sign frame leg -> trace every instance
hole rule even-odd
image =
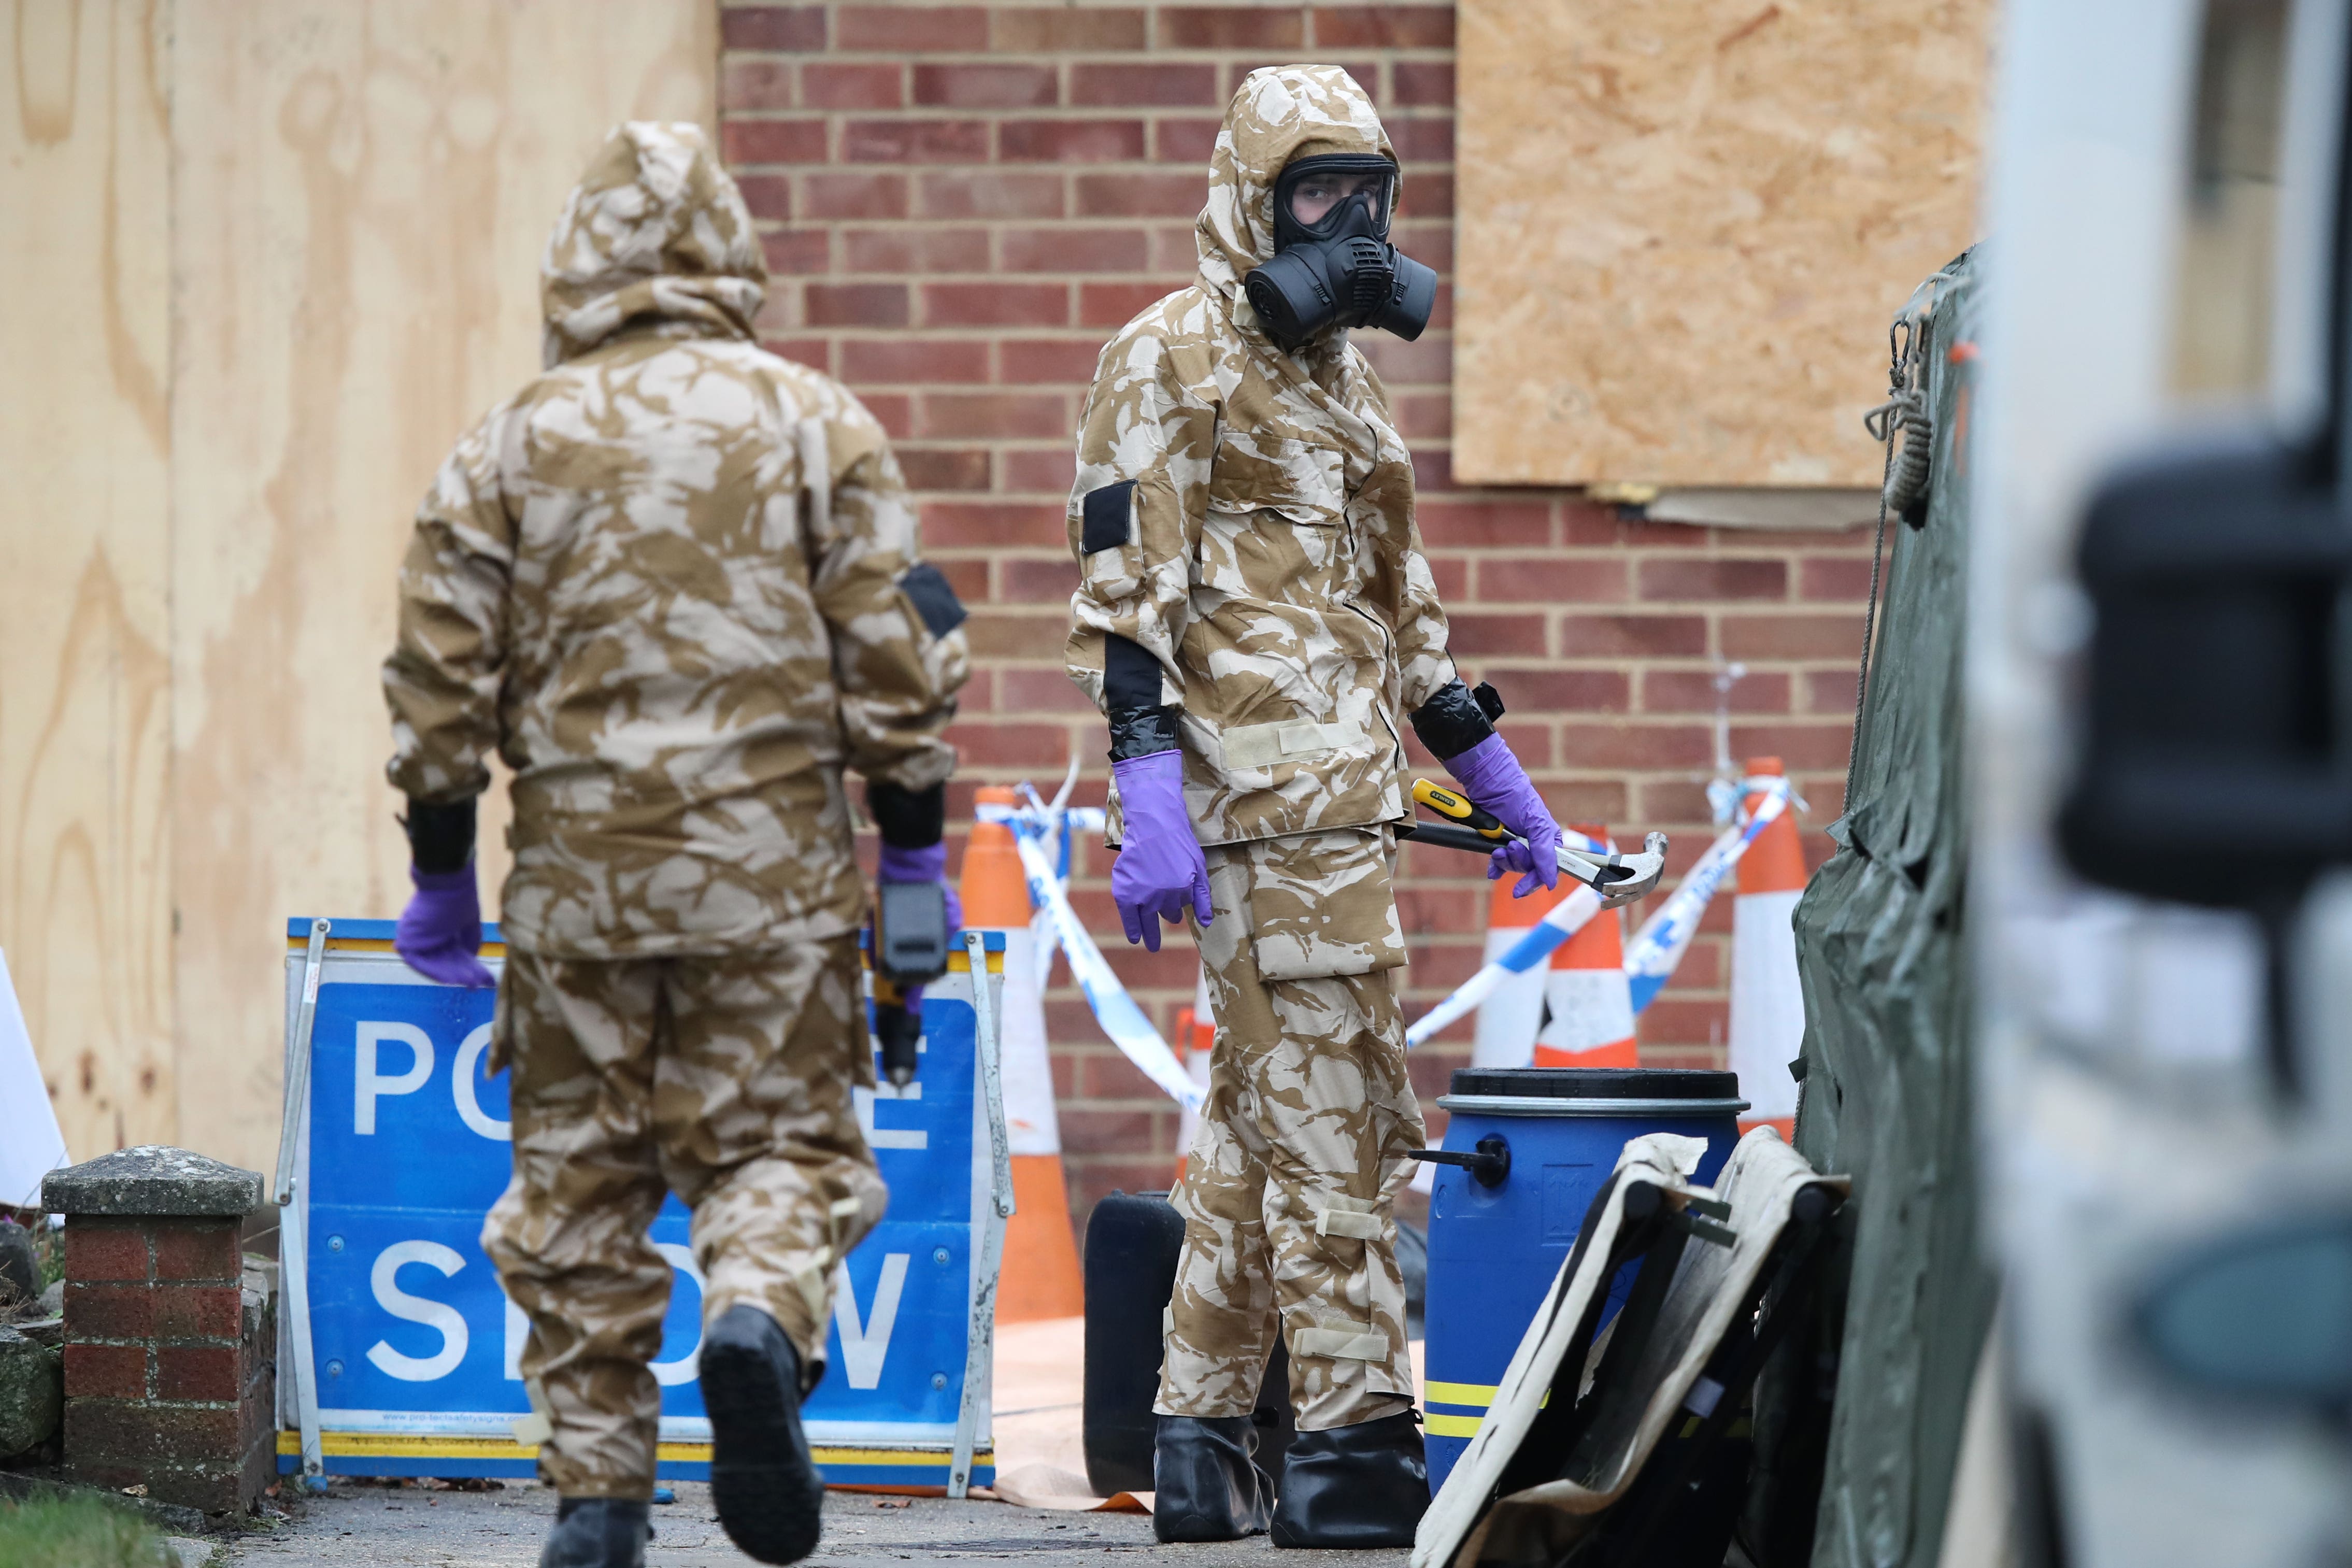
[[[984,935],[977,931],[964,933],[971,973],[975,1027],[975,1046],[992,1148],[991,1205],[984,1216],[976,1258],[961,1397],[946,1496],[960,1500],[968,1496],[982,1400],[992,1391],[993,1322],[1006,1222],[1014,1211],[1008,1133],[1003,1108],[997,980],[990,972]]]

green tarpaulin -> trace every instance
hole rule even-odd
[[[1830,831],[1840,848],[1812,879],[1796,911],[1796,938],[1806,1014],[1796,1146],[1820,1169],[1853,1177],[1826,1309],[1811,1343],[1791,1343],[1759,1400],[1759,1463],[1748,1534],[1769,1568],[1930,1568],[1936,1563],[1972,1375],[1994,1302],[1994,1282],[1979,1256],[1972,1148],[1970,1005],[1965,938],[1968,826],[1961,682],[1970,484],[1968,452],[1979,303],[1973,251],[1925,284],[1907,308],[1917,385],[1932,416],[1932,459],[1923,497],[1885,524],[1886,560],[1848,800]]]

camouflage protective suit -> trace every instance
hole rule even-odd
[[[1245,274],[1274,256],[1274,179],[1291,159],[1329,153],[1394,155],[1368,97],[1342,69],[1305,65],[1253,71],[1236,95],[1217,141],[1198,237],[1197,281],[1141,313],[1104,349],[1082,424],[1068,528],[1083,572],[1067,654],[1071,677],[1117,720],[1123,704],[1158,703],[1172,715],[1190,817],[1206,852],[1214,919],[1198,936],[1218,1018],[1209,1097],[1176,1202],[1187,1224],[1158,1412],[1224,1417],[1250,1411],[1278,1318],[1292,1356],[1292,1403],[1302,1429],[1324,1430],[1395,1414],[1413,1400],[1391,1205],[1424,1132],[1407,1074],[1394,980],[1404,957],[1392,900],[1391,822],[1406,817],[1404,718],[1458,678],[1414,520],[1412,466],[1376,374],[1339,330],[1286,353],[1262,330],[1242,289]]]
[[[383,675],[396,738],[389,779],[415,802],[461,801],[486,788],[493,747],[514,771],[514,868],[502,894],[507,959],[492,1063],[512,1062],[514,1176],[483,1232],[506,1290],[532,1323],[521,1369],[551,1429],[541,1472],[567,1496],[646,1497],[653,1482],[659,1385],[652,1371],[672,1269],[645,1235],[667,1187],[690,1205],[704,1321],[747,1303],[776,1319],[808,1367],[822,1363],[836,1263],[880,1218],[887,1197],[852,1109],[852,1088],[873,1084],[856,937],[865,910],[843,769],[912,791],[940,784],[955,761],[943,734],[967,669],[961,611],[943,577],[919,559],[915,511],[878,423],[838,384],[756,346],[765,263],[741,197],[693,126],[633,123],[616,129],[568,202],[542,262],[546,370],[459,441],[423,502],[401,579],[399,639]]]

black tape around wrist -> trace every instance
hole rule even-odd
[[[418,871],[430,875],[463,870],[472,860],[477,837],[478,797],[470,796],[459,801],[435,804],[411,798],[403,825],[410,843],[413,864]]]
[[[1176,749],[1180,743],[1179,730],[1181,710],[1172,706],[1114,709],[1109,715],[1110,745],[1109,757],[1114,763]]]
[[[1459,679],[1443,687],[1408,718],[1423,745],[1443,762],[1467,752],[1495,733],[1488,708]],[[1491,712],[1498,717],[1502,710],[1499,696],[1494,696]],[[1482,682],[1480,692],[1492,695],[1494,689]]]
[[[945,784],[913,792],[884,782],[869,781],[866,787],[866,806],[884,843],[896,848],[922,849],[939,844],[943,837],[945,815]]]

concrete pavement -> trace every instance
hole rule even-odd
[[[1285,1568],[1404,1568],[1407,1552],[1279,1553],[1262,1537],[1225,1545],[1164,1547],[1153,1542],[1148,1517],[1136,1513],[1075,1513],[1022,1509],[1001,1503],[835,1492],[827,1500],[824,1539],[809,1568],[877,1568],[907,1562],[929,1565],[1022,1559],[1076,1565],[1112,1558],[1122,1563],[1181,1564],[1183,1568],[1272,1568],[1278,1554]],[[289,1516],[274,1530],[227,1541],[224,1561],[236,1568],[530,1568],[552,1521],[555,1497],[534,1483],[510,1483],[498,1491],[467,1492],[359,1485],[338,1479],[326,1495],[280,1504]],[[656,1535],[647,1568],[741,1568],[751,1561],[735,1551],[716,1521],[707,1486],[681,1483],[676,1503],[654,1509]]]

